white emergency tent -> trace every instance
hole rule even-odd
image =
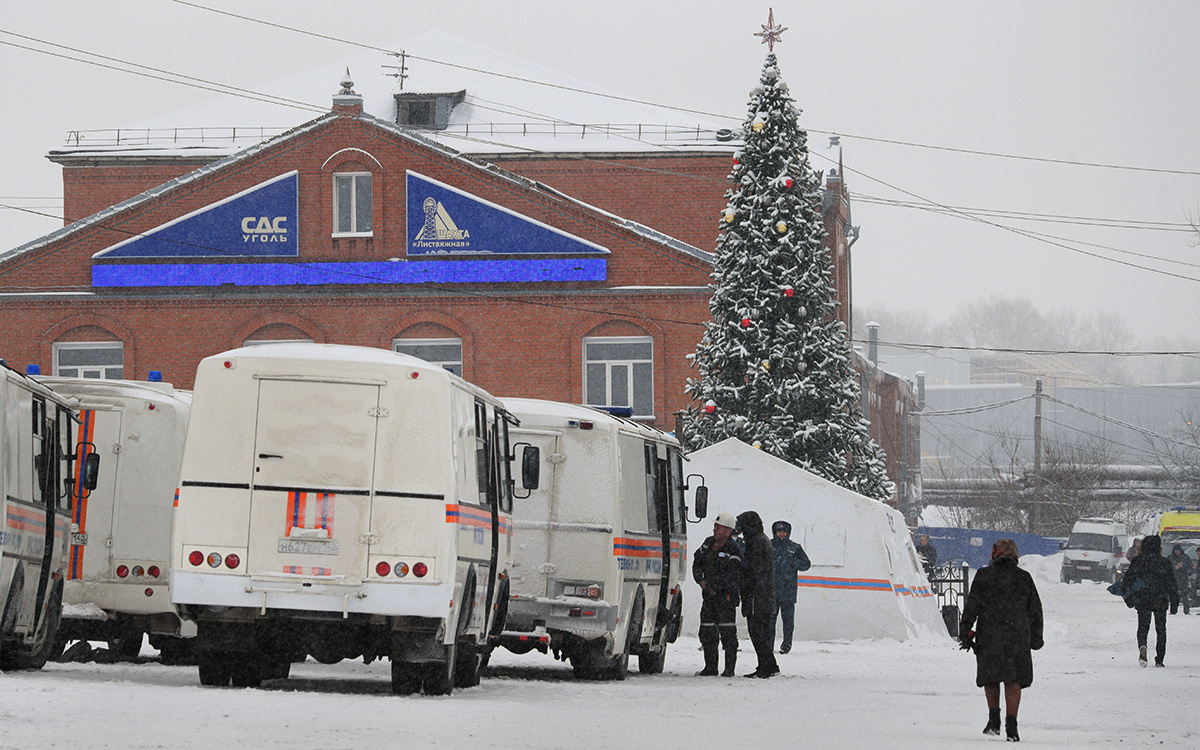
[[[936,596],[931,593],[902,514],[886,505],[836,485],[816,475],[734,439],[729,439],[690,454],[685,473],[702,475],[709,489],[709,508],[706,520],[689,526],[689,567],[693,553],[712,532],[712,522],[718,512],[757,511],[769,535],[772,522],[783,519],[793,525],[792,539],[803,546],[813,566],[798,576],[795,640],[911,639],[921,637],[948,638]],[[684,630],[692,635],[697,632],[701,591],[689,574],[685,589]]]

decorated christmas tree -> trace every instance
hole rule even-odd
[[[772,49],[763,67],[759,86],[752,93],[742,148],[736,155],[716,249],[709,323],[692,361],[700,376],[689,380],[685,391],[696,403],[684,417],[685,444],[692,451],[733,436],[851,490],[882,501],[890,495],[881,448],[871,439],[859,406],[860,390],[847,333],[837,317],[830,251],[825,247],[820,176],[810,166],[806,133],[798,127],[798,115]]]

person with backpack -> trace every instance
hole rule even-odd
[[[1140,666],[1147,667],[1148,633],[1152,616],[1156,633],[1156,646],[1155,667],[1164,667],[1166,647],[1166,618],[1168,606],[1178,608],[1179,593],[1175,575],[1169,561],[1161,555],[1161,538],[1157,535],[1149,535],[1142,539],[1140,552],[1130,565],[1121,583],[1122,594],[1128,606],[1137,610],[1138,618],[1137,638]]]

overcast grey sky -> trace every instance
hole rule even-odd
[[[927,309],[935,320],[947,318],[960,305],[991,295],[1027,297],[1042,309],[1121,313],[1147,347],[1159,333],[1190,336],[1200,324],[1200,254],[1184,232],[1088,226],[1076,220],[1039,223],[989,215],[978,221],[923,209],[879,204],[879,200],[1105,220],[1122,224],[1181,224],[1200,211],[1200,147],[1195,132],[1200,119],[1200,3],[1191,0],[1127,3],[1098,1],[1010,0],[1003,2],[767,2],[610,0],[600,3],[521,1],[290,0],[198,0],[198,4],[383,47],[433,28],[524,58],[637,98],[741,118],[767,49],[754,37],[773,5],[777,22],[789,28],[775,52],[815,144],[842,132],[848,186],[856,198],[852,217],[863,235],[854,247],[854,303],[860,308]],[[58,215],[61,210],[61,169],[43,157],[74,129],[117,128],[204,101],[215,94],[8,46],[46,47],[13,33],[247,89],[358,53],[356,48],[222,16],[168,0],[99,0],[45,3],[0,2],[1,134],[0,202]],[[10,249],[58,227],[55,221],[0,207],[0,247]],[[1002,227],[1064,238],[1040,242]],[[983,156],[971,150],[1066,162]]]

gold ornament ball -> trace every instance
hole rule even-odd
[[[729,211],[724,214],[724,221],[727,223],[732,223],[735,219],[735,215],[733,211]]]
[[[760,365],[764,368],[762,369],[768,370],[771,368],[771,364],[769,360],[765,360]]]
[[[782,234],[787,232],[787,226],[785,222],[781,221],[775,225],[776,232]]]
[[[761,132],[764,126],[764,123],[760,121],[755,121],[752,126],[754,131],[757,132]]]

